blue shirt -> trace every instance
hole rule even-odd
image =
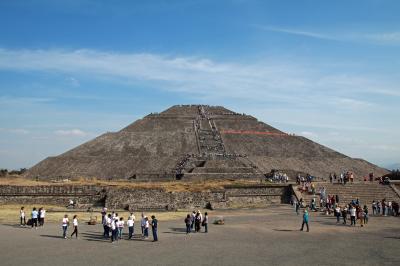
[[[304,213],[303,216],[303,220],[304,222],[308,222],[309,218],[309,214],[308,213]]]
[[[33,212],[32,210],[32,217],[33,219],[37,219],[38,217],[38,213],[35,209]]]

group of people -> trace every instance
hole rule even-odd
[[[373,215],[393,216],[397,216],[400,214],[399,211],[399,205],[397,202],[393,201],[387,201],[386,199],[382,199],[384,200],[378,201],[373,200],[372,205],[372,209]]]
[[[125,226],[125,221],[123,217],[119,217],[118,213],[115,212],[107,213],[107,208],[103,208],[101,213],[102,217],[103,233],[103,238],[108,239],[112,242],[114,242],[122,239]],[[154,215],[151,216],[151,220],[142,212],[140,222],[141,232],[141,236],[144,240],[149,238],[149,232],[150,226],[152,231],[153,241],[154,242],[158,241],[158,221]],[[134,213],[131,213],[126,221],[126,225],[128,228],[128,240],[131,240],[134,236],[135,221],[136,219]]]
[[[329,175],[329,179],[331,183],[338,183],[345,184],[348,182],[354,183],[354,175],[352,172],[348,171],[343,171],[338,177],[336,173],[332,173]]]
[[[186,234],[188,234],[192,232],[194,228],[194,232],[200,232],[201,226],[205,227],[204,228],[204,232],[207,233],[208,233],[208,213],[206,212],[205,211],[204,218],[199,210],[198,210],[197,212],[195,211],[192,212],[192,214],[187,214],[187,215],[184,221],[186,226]]]
[[[32,210],[30,214],[30,217],[27,222],[27,217],[26,215],[24,206],[23,205],[20,209],[20,226],[31,226],[31,228],[35,228],[36,229],[39,227],[43,227],[45,222],[46,212],[46,210],[42,207],[38,209],[35,206]]]

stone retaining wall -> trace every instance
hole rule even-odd
[[[140,189],[109,187],[83,186],[55,185],[48,186],[0,186],[0,203],[29,204],[44,204],[66,206],[71,198],[77,202],[79,206],[105,206],[111,209],[148,210],[166,210],[187,209],[211,207],[218,209],[225,208],[251,207],[262,206],[269,204],[287,203],[290,197],[290,186],[282,185],[234,186],[226,186],[223,190],[218,190],[202,192],[168,192],[162,189]]]

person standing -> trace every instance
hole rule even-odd
[[[67,231],[69,223],[68,215],[66,214],[65,214],[63,219],[62,221],[63,237],[65,240],[67,237]]]
[[[373,215],[376,215],[377,211],[377,206],[375,200],[373,200],[372,203],[372,207]]]
[[[309,215],[307,210],[304,210],[303,217],[302,227],[301,227],[300,231],[304,231],[303,230],[305,224],[307,228],[307,232],[309,232]]]
[[[196,213],[197,212],[193,211],[191,217],[191,223],[192,221],[191,226],[191,230],[193,230],[195,226],[196,217]]]
[[[39,217],[39,226],[43,227],[44,225],[46,213],[46,210],[42,207],[40,208]]]
[[[364,224],[367,224],[368,222],[368,217],[369,219],[368,214],[369,213],[367,205],[364,205],[363,213],[364,215]]]
[[[335,212],[335,214],[337,221],[338,224],[340,222],[341,210],[340,206],[338,205],[336,205]]]
[[[348,210],[346,206],[345,206],[342,211],[343,224],[345,225],[347,224],[346,220],[347,222],[347,212]]]
[[[118,240],[117,237],[117,230],[118,232],[117,225],[117,220],[113,219],[111,219],[111,242],[117,241]]]
[[[102,223],[104,226],[105,222],[105,221],[107,217],[107,208],[105,207],[104,206],[101,212],[102,219]]]
[[[71,235],[71,239],[74,234],[76,235],[76,240],[78,237],[78,222],[77,215],[74,215],[73,218],[73,222],[74,230]]]
[[[26,217],[23,205],[20,210],[20,224],[21,228],[22,226],[26,226]]]
[[[203,220],[203,223],[202,221],[205,231],[205,233],[208,233],[208,221],[209,223],[208,218],[208,214],[209,213],[205,212]]]
[[[149,234],[148,233],[149,228],[150,224],[149,226],[149,221],[147,216],[144,216],[144,239],[148,239]]]
[[[39,216],[37,209],[36,211],[36,207],[34,207],[31,214],[32,222],[32,229],[34,226],[36,230],[37,229],[38,223],[38,214]]]
[[[354,226],[352,225],[356,226],[356,209],[353,205],[352,207],[351,205],[350,210],[351,226]]]
[[[132,239],[133,235],[134,237],[134,220],[132,219],[132,215],[130,216],[129,217],[127,221],[128,231],[128,238],[129,240]]]
[[[191,231],[191,223],[192,225],[191,219],[191,215],[189,214],[187,214],[187,216],[184,221],[185,221],[186,229],[186,234],[189,234]]]
[[[117,220],[118,226],[118,238],[121,239],[122,239],[123,230],[125,222],[124,224],[124,221],[122,216],[118,222]]]
[[[158,227],[158,221],[154,215],[152,215],[151,218],[152,218],[151,225],[152,227],[153,241],[154,242],[158,241],[157,229]]]
[[[141,225],[142,237],[144,237],[144,233],[146,222],[146,221],[143,211],[141,214]]]

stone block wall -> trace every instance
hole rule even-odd
[[[0,186],[0,203],[29,204],[43,204],[66,206],[71,198],[77,202],[79,206],[83,207],[94,206],[105,206],[110,209],[149,210],[168,210],[185,209],[204,208],[208,206],[218,209],[227,208],[250,207],[260,207],[270,204],[288,203],[290,190],[289,186],[283,185],[278,186],[274,185],[242,186],[228,186],[221,190],[208,191],[202,192],[190,192],[186,191],[176,192],[169,192],[162,189],[142,189],[107,187],[85,186],[51,185],[49,186]]]

